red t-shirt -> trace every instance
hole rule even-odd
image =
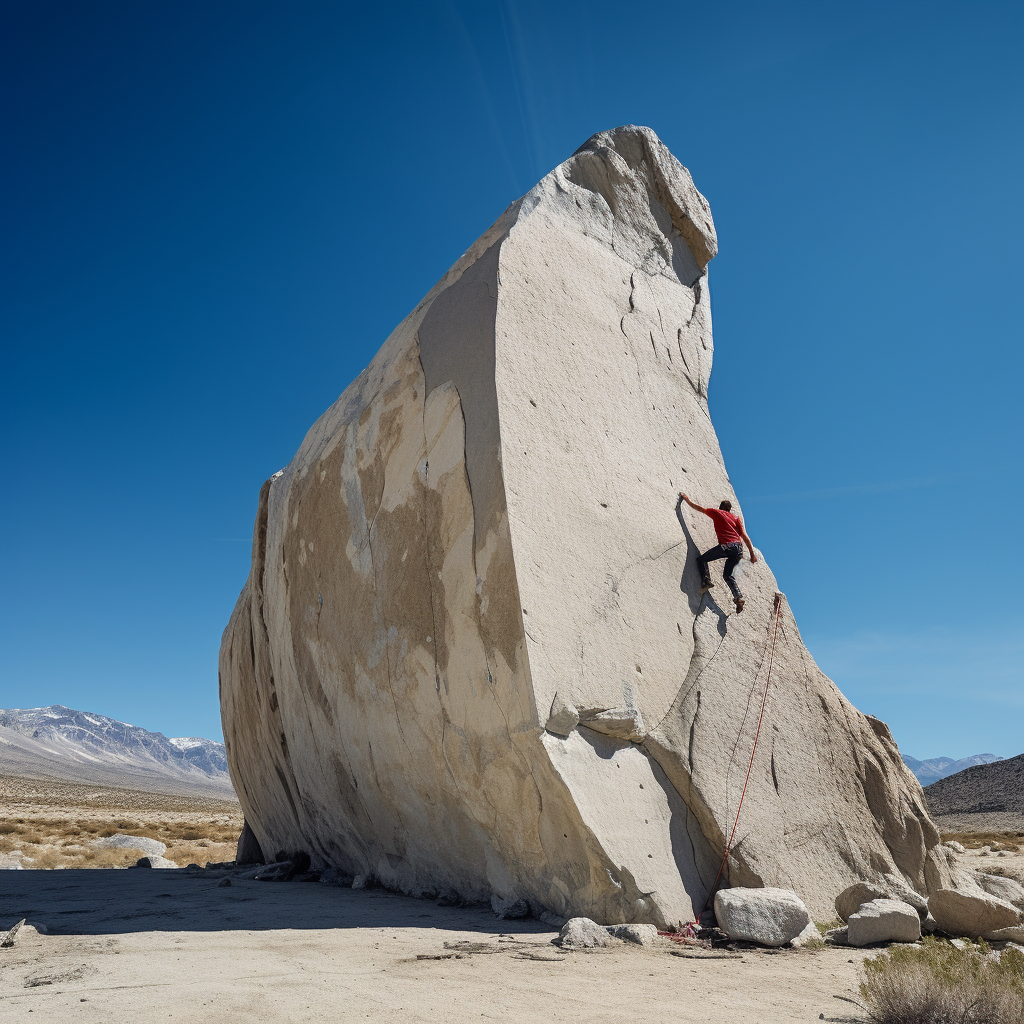
[[[730,512],[718,509],[704,509],[704,514],[712,519],[718,540],[721,545],[742,542],[742,523],[741,518]]]

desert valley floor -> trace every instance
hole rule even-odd
[[[262,882],[219,869],[136,870],[67,867],[63,870],[0,870],[0,931],[27,918],[13,948],[0,949],[0,1006],[4,1021],[114,1023],[128,1020],[225,1022],[553,1020],[613,1024],[647,1018],[699,1019],[710,1024],[863,1020],[855,1000],[861,961],[876,951],[837,947],[780,951],[751,948],[736,952],[690,950],[666,940],[653,947],[622,946],[565,953],[551,943],[558,932],[536,921],[499,921],[488,908],[451,908],[379,890],[358,890],[313,882]],[[224,801],[22,780],[0,777],[1,855],[66,865],[89,863],[96,837],[120,831],[157,838],[168,844],[167,857],[183,863],[230,859],[240,822],[237,806]],[[1024,874],[1024,851],[1012,828],[1024,833],[1019,814],[973,823],[1014,837],[1016,849],[993,852],[980,843],[969,855],[976,866]]]

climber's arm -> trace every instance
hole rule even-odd
[[[739,521],[739,526],[742,538],[748,549],[750,556],[751,563],[756,563],[758,559],[750,539],[743,525],[742,521]]]
[[[694,502],[684,493],[680,491],[679,494],[679,498],[684,501],[693,509],[702,513],[707,514],[707,510]]]

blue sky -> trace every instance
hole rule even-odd
[[[70,3],[12,0],[3,6],[3,338],[0,413],[5,471],[0,500],[0,707],[65,703],[168,733],[220,737],[215,663],[221,633],[245,577],[259,484],[287,463],[312,421],[341,393],[406,313],[501,211],[594,132],[628,122],[651,125],[689,169],[713,208],[721,249],[711,268],[716,348],[710,409],[752,534],[788,594],[810,651],[856,705],[889,721],[902,750],[919,757],[1024,751],[1024,604],[1017,584],[1022,481],[1021,322],[1024,7],[1019,4],[436,2],[370,7],[331,3]]]

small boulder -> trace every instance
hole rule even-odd
[[[851,885],[835,898],[835,907],[838,915],[844,922],[864,904],[877,899],[895,899],[913,907],[921,920],[925,919],[928,913],[927,899],[897,878],[888,877],[879,883],[859,882]]]
[[[1019,909],[1024,909],[1024,887],[1014,879],[1002,876],[978,873],[977,879],[981,887],[985,892],[1006,902],[1014,904]]]
[[[791,941],[791,945],[795,948],[799,948],[813,942],[819,942],[823,939],[821,933],[816,925],[812,922],[797,936]]]
[[[8,930],[0,940],[0,948],[8,948],[14,946],[19,932],[26,923],[26,919],[21,919]]]
[[[147,837],[133,836],[119,833],[112,836],[99,839],[94,841],[93,845],[103,848],[136,850],[148,857],[161,856],[165,853],[167,848],[165,844],[157,840]]]
[[[958,842],[954,841],[946,841],[943,845],[948,848],[959,854],[963,854],[967,851],[964,846]]]
[[[158,855],[151,855],[140,858],[136,862],[134,868],[162,869],[177,869],[178,865],[173,861]]]
[[[862,905],[877,899],[889,898],[890,894],[886,888],[872,883],[858,882],[850,886],[838,895],[835,900],[835,909],[840,919],[847,923],[852,914],[856,913]]]
[[[783,889],[767,887],[763,888],[735,888],[719,890],[715,895],[714,908],[719,927],[732,938],[772,947],[785,945],[800,935],[811,921],[806,907],[795,893]]]
[[[548,732],[566,739],[578,725],[580,716],[578,710],[558,693],[556,693],[552,703],[549,716],[545,728]]]
[[[493,892],[490,901],[492,909],[499,919],[524,919],[531,916],[531,909],[529,903],[525,900],[512,893],[503,898]]]
[[[256,880],[267,881],[279,881],[286,880],[294,868],[291,860],[283,860],[266,865],[258,870],[254,876]]]
[[[848,926],[844,926],[838,928],[827,930],[824,937],[824,941],[829,944],[844,946],[849,945],[848,938]]]
[[[949,889],[941,889],[931,895],[929,902],[929,909],[939,928],[948,934],[973,938],[1006,928],[1014,927],[1019,923],[1021,915],[1017,908],[1011,904],[981,891],[977,893],[967,893]]]
[[[999,929],[986,933],[981,937],[988,942],[1008,942],[1024,944],[1024,924],[1021,925]]]
[[[620,924],[607,926],[607,930],[610,935],[617,939],[643,946],[649,946],[655,944],[658,940],[658,930],[654,925],[646,924]]]
[[[562,928],[556,944],[565,949],[581,949],[603,947],[617,944],[620,940],[612,936],[607,929],[588,918],[577,917],[569,920]]]
[[[848,923],[848,941],[851,946],[860,947],[883,942],[917,942],[921,937],[920,919],[917,911],[907,903],[899,900],[880,898],[864,904],[855,913],[851,914]]]

